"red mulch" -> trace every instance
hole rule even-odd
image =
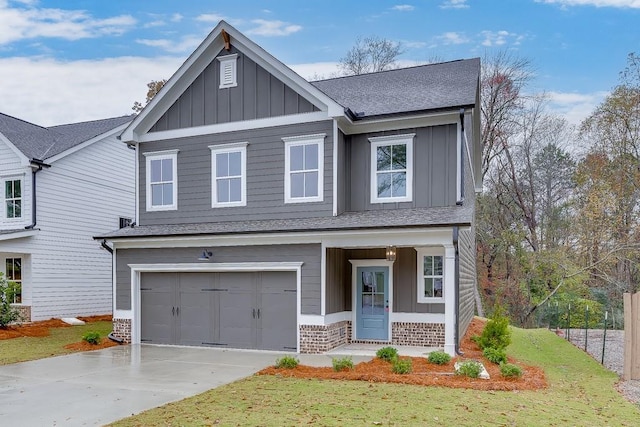
[[[49,336],[49,330],[52,328],[68,327],[72,326],[63,322],[59,319],[48,319],[50,320],[40,321],[8,326],[7,328],[0,328],[0,340],[22,337],[42,337]],[[79,319],[88,323],[100,321],[112,321],[112,315],[100,315],[98,316],[79,317]]]
[[[492,363],[482,357],[482,351],[470,338],[481,333],[484,326],[483,320],[475,318],[472,322],[461,344],[461,349],[465,356],[455,358],[448,365],[437,365],[429,363],[425,357],[411,357],[413,364],[413,370],[411,374],[394,374],[391,370],[391,364],[376,358],[368,362],[363,362],[355,365],[353,370],[348,371],[336,372],[330,367],[312,367],[300,365],[293,369],[278,369],[270,367],[260,371],[258,375],[275,375],[284,377],[353,380],[420,385],[426,385],[483,390],[533,390],[542,389],[548,386],[544,372],[541,368],[523,364],[510,357],[509,362],[520,366],[524,372],[522,378],[508,379],[501,376],[498,365]],[[490,376],[490,380],[476,379],[453,375],[455,361],[470,359],[482,361]]]
[[[105,337],[100,340],[102,341],[98,344],[91,344],[85,341],[82,341],[65,345],[64,348],[76,351],[88,351],[102,349],[119,345],[118,343],[114,342],[109,339]]]

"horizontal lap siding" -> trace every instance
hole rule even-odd
[[[332,164],[333,145],[332,136],[332,121],[241,131],[141,144],[140,165],[140,225],[193,223],[266,219],[279,219],[332,216],[332,185],[333,181]],[[323,202],[284,204],[284,160],[285,152],[282,137],[316,134],[325,132],[324,157],[324,198]],[[247,142],[247,205],[243,207],[211,208],[211,151],[208,146],[234,142]],[[146,165],[143,153],[173,149],[180,149],[178,156],[178,209],[174,211],[146,212]]]
[[[320,314],[321,247],[317,244],[298,245],[252,246],[217,247],[209,248],[213,252],[212,265],[219,263],[285,262],[302,262],[302,290],[301,297],[303,314]],[[121,249],[116,251],[117,257],[116,276],[117,290],[116,309],[131,310],[131,297],[130,292],[131,280],[131,271],[127,264],[195,263],[202,252],[202,246],[189,248],[130,249]]]
[[[460,270],[459,279],[459,322],[458,327],[459,339],[461,339],[465,332],[473,317],[475,305],[474,298],[474,289],[476,285],[476,259],[475,240],[473,230],[462,230],[459,235],[459,266]]]

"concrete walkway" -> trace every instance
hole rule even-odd
[[[182,347],[172,347],[131,345],[13,364],[0,367],[0,425],[25,427],[36,426],[84,426],[103,425],[157,406],[188,397],[251,375],[263,368],[273,364],[282,353]],[[331,358],[326,356],[302,356],[300,362],[315,365],[331,365]]]

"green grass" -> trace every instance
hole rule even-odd
[[[101,336],[106,336],[112,329],[112,323],[107,321],[94,322],[79,326],[55,328],[50,329],[50,335],[46,337],[24,337],[5,340],[0,340],[0,365],[4,365],[14,363],[39,359],[54,356],[66,354],[75,352],[64,348],[65,345],[82,341],[83,334],[94,331],[99,332]]]
[[[528,364],[543,366],[551,386],[547,390],[511,392],[481,391],[347,381],[290,379],[273,376],[256,376],[119,421],[114,426],[202,426],[206,425],[235,426],[288,426],[311,425],[334,426],[369,426],[373,425],[396,426],[446,425],[467,426],[606,426],[636,426],[640,417],[640,408],[626,401],[614,388],[617,376],[603,368],[586,354],[547,330],[524,330],[513,328],[513,344],[507,350],[509,354]]]

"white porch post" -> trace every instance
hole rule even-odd
[[[455,357],[455,328],[456,324],[455,320],[457,308],[455,306],[455,247],[451,244],[445,244],[444,275],[445,318],[445,340],[444,351],[450,355]]]

